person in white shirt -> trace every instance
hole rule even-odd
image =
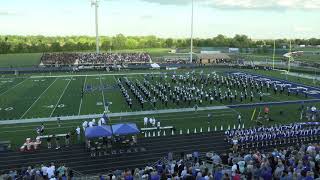
[[[95,119],[94,119],[88,123],[89,127],[90,127],[94,126],[95,122]]]
[[[242,115],[238,114],[238,124],[240,125],[242,123],[241,116]]]
[[[314,106],[312,106],[311,109],[311,120],[313,120],[313,122],[316,118],[316,112],[317,108]]]
[[[44,165],[42,165],[41,169],[43,176],[47,176],[48,175],[47,172],[48,167]]]
[[[101,126],[106,124],[106,122],[104,118],[100,118],[98,122],[98,126]]]
[[[98,126],[102,126],[102,120],[100,120],[104,118],[100,118],[98,121]]]
[[[85,131],[85,130],[88,126],[88,122],[86,121],[84,121],[82,125],[83,129],[84,133]]]
[[[52,162],[51,165],[48,169],[47,167],[47,171],[48,177],[52,178],[50,177],[54,176],[55,168],[54,164]]]
[[[149,118],[149,122],[152,126],[153,119],[151,118]]]
[[[155,118],[152,118],[152,126],[155,127],[156,123],[156,122]]]
[[[102,125],[106,125],[106,120],[104,118],[100,118],[101,122]]]
[[[78,141],[80,141],[80,132],[81,134],[80,128],[81,127],[77,126],[76,131]]]
[[[147,127],[148,123],[148,118],[146,117],[144,117],[144,127]]]
[[[160,122],[159,120],[157,123],[157,128],[160,128],[161,127]]]

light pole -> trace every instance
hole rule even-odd
[[[194,0],[190,0],[192,1],[191,4],[192,8],[191,17],[191,36],[190,41],[191,39],[190,46],[190,63],[192,63],[193,57],[193,20],[194,6]]]
[[[95,23],[96,39],[96,53],[100,53],[99,46],[99,38],[98,27],[99,29],[98,22],[98,14],[99,0],[92,0],[91,3],[91,5],[95,7]]]
[[[291,64],[289,63],[291,63],[292,53],[292,44],[290,39],[290,48],[289,53],[290,51],[289,55],[288,64],[288,73],[289,73],[291,68]]]
[[[274,43],[273,54],[273,64],[272,62],[273,69],[274,71],[275,65],[275,41],[274,39]]]

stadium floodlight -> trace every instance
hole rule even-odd
[[[193,21],[194,7],[194,0],[190,0],[192,1],[191,4],[192,9],[191,16],[191,30],[190,45],[190,63],[192,63],[193,55]]]
[[[289,51],[290,55],[288,61],[288,71],[287,69],[288,73],[289,73],[291,69],[291,64],[290,64],[293,57],[292,56],[292,43],[290,39]]]
[[[273,49],[273,61],[272,65],[273,69],[272,67],[273,71],[275,68],[275,50],[276,40],[274,40]]]
[[[98,28],[99,28],[98,23],[98,14],[99,0],[91,0],[91,6],[94,6],[95,8],[95,23],[96,39],[96,53],[100,53],[99,46],[100,42],[99,41],[99,35],[98,31],[99,33]]]

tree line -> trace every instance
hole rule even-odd
[[[54,37],[40,36],[22,36],[10,35],[6,36],[2,35],[0,38],[0,54],[15,53],[31,53],[54,52],[88,51],[95,51],[95,37],[85,36],[58,36]],[[130,49],[159,48],[186,48],[190,46],[190,39],[161,38],[154,36],[126,36],[119,34],[113,37],[101,36],[100,39],[100,46],[103,51],[113,50]],[[253,40],[245,35],[236,35],[233,37],[227,37],[223,35],[219,35],[215,37],[205,39],[195,38],[193,42],[195,47],[224,47],[247,48],[256,48],[273,47],[273,40]],[[316,46],[314,45],[320,45],[320,39],[310,38],[312,39],[298,39],[292,40],[292,43],[298,45],[300,44]],[[282,48],[284,45],[288,47],[289,40],[285,39],[277,39],[276,44],[277,48]]]

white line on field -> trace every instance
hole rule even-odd
[[[10,88],[4,92],[0,94],[0,96],[1,96],[11,90],[18,86],[27,80],[29,78],[26,78],[26,79],[22,81],[14,86]]]
[[[25,116],[34,105],[42,96],[52,85],[56,82],[57,78],[40,94],[40,95],[32,104],[25,112],[20,118],[21,119]]]
[[[81,97],[80,102],[78,113],[79,116],[80,114],[82,105],[83,97]],[[87,77],[86,75],[84,82],[82,89],[83,92],[85,90],[83,88],[84,88],[86,84]]]
[[[230,116],[234,115],[234,112],[232,111],[228,111],[228,109],[224,109],[226,110],[219,110],[218,112],[212,111],[212,113],[211,111],[212,117],[217,117]],[[176,119],[181,116],[184,116],[180,114],[169,114],[167,115],[165,114],[157,117],[159,119],[160,117],[161,121],[173,120]],[[14,126],[17,130],[17,128],[21,128],[25,129],[29,128],[34,129],[40,125],[27,125],[21,124],[23,125],[17,124]],[[141,120],[143,119],[142,117],[138,115],[139,116],[129,116],[129,118],[125,120],[131,121],[136,120],[142,122]],[[63,124],[64,125],[63,127],[70,125],[74,125],[75,123],[75,121],[77,121],[76,123],[80,122],[76,120],[74,121],[64,121]],[[203,112],[199,111],[196,115],[195,117],[207,117],[207,112]],[[1,130],[7,129],[11,129],[14,127],[11,125],[9,126],[1,126]],[[49,122],[47,122],[51,124],[45,124],[47,130],[47,127],[53,126],[57,127],[55,126],[57,125]],[[116,121],[119,120],[115,117],[114,117],[110,120],[114,120]],[[189,113],[194,113],[193,111]],[[2,130],[0,133],[3,132]],[[37,121],[40,122],[42,121]]]
[[[119,73],[115,74],[111,73],[113,74],[109,73],[111,74],[94,74],[84,75],[86,74],[82,75],[63,75],[47,76],[32,76],[29,78],[42,78],[57,77],[78,77],[93,76],[100,76],[98,77],[105,76],[110,76],[121,75],[119,76],[124,75],[128,76],[133,75],[138,75],[151,74],[149,73]],[[161,72],[153,72],[153,74],[161,74]]]
[[[105,101],[104,92],[102,87],[103,85],[101,80],[101,76],[99,76],[100,83],[102,96],[103,100],[104,111],[106,111],[106,106]]]
[[[222,117],[225,115],[229,116],[234,115],[234,111],[231,110],[231,108],[227,109],[225,109],[213,111],[210,111],[212,115],[212,117]],[[15,126],[9,125],[11,126],[6,126],[2,125],[0,129],[2,130],[5,129],[12,129],[13,127],[17,129],[18,128],[24,128],[32,127],[33,130],[35,128],[39,125],[24,125],[30,123],[26,123],[24,124],[16,124]],[[175,119],[176,117],[185,116],[186,116],[186,114],[182,115],[181,113],[176,113],[172,114],[158,114],[160,115],[156,118],[162,118],[160,119],[166,120]],[[135,115],[130,117],[130,122],[132,119],[132,121],[136,119],[142,120],[143,119],[141,115]],[[207,113],[209,113],[204,111],[200,111],[196,114],[198,118],[199,116],[207,117]],[[75,124],[75,122],[73,122],[81,119],[76,119],[78,120],[70,121],[65,121],[63,122],[64,126],[72,124]],[[47,122],[51,124],[45,124],[46,127],[52,125],[56,126],[57,125],[49,122]],[[115,117],[112,118],[121,117],[122,116],[115,116]],[[190,112],[186,112],[189,113],[195,113],[192,111]],[[36,122],[40,122],[42,121],[38,121]],[[112,120],[114,119],[110,119]],[[115,120],[117,120],[116,118]]]
[[[50,119],[51,118],[54,112],[59,104],[60,101],[64,94],[72,79],[72,77],[71,77],[68,83],[64,89],[56,104],[50,115]]]

